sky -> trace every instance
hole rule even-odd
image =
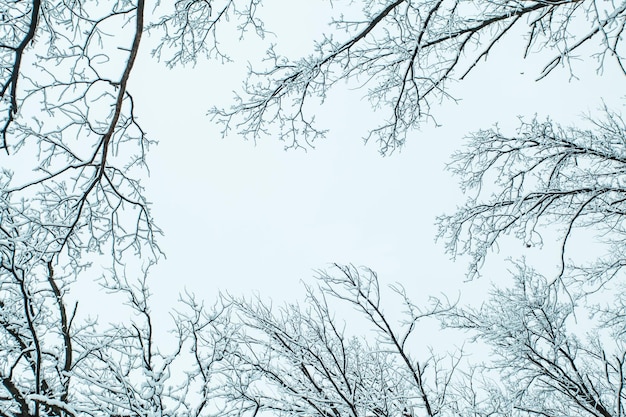
[[[375,116],[364,97],[365,91],[344,89],[335,91],[317,113],[320,124],[330,129],[326,139],[316,143],[315,149],[284,151],[284,144],[270,137],[254,143],[232,133],[222,139],[219,127],[206,115],[210,106],[228,106],[244,79],[247,61],[260,57],[259,41],[234,40],[226,46],[236,62],[227,64],[207,60],[190,67],[169,69],[149,56],[150,46],[145,46],[134,70],[129,89],[135,94],[136,113],[148,135],[160,143],[150,150],[148,161],[151,173],[145,185],[153,216],[165,235],[158,240],[166,256],[151,272],[151,286],[157,305],[173,303],[184,289],[210,302],[220,290],[240,295],[255,292],[279,302],[303,297],[301,281],[312,282],[316,271],[334,262],[368,266],[378,272],[382,283],[399,282],[418,297],[445,292],[472,294],[485,288],[465,281],[466,260],[452,261],[444,252],[443,242],[435,243],[435,216],[452,211],[465,200],[452,176],[444,168],[452,153],[463,146],[465,134],[498,123],[504,130],[516,127],[518,116],[550,118],[565,125],[580,121],[582,115],[596,111],[604,102],[623,111],[622,89],[616,87],[624,78],[610,61],[601,75],[586,61],[575,62],[576,79],[561,67],[543,81],[534,81],[543,66],[538,56],[523,61],[521,49],[512,47],[514,39],[497,46],[482,65],[462,83],[450,84],[450,91],[460,101],[444,101],[432,109],[439,126],[429,122],[410,135],[404,149],[382,158],[375,143],[364,145],[362,139]],[[269,1],[266,25],[276,33],[275,42],[295,54],[308,55],[313,40],[327,30],[328,3],[318,12],[319,2],[308,1],[303,4],[275,7]],[[507,255],[515,257],[526,255],[549,271],[557,266],[550,248],[528,250],[512,243]],[[506,271],[506,265],[495,255],[490,280]]]

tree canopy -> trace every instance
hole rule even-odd
[[[161,258],[156,224],[142,182],[149,171],[145,156],[153,142],[137,119],[131,77],[146,35],[161,40],[152,54],[167,67],[192,64],[201,59],[229,60],[221,42],[225,32],[243,37],[268,35],[260,9],[264,0],[183,0],[146,5],[144,0],[104,2],[8,1],[0,5],[0,324],[0,416],[291,415],[329,417],[399,417],[447,415],[623,416],[626,397],[623,278],[624,152],[626,127],[617,109],[608,109],[592,128],[564,127],[550,120],[525,121],[513,135],[490,127],[468,135],[468,145],[454,155],[450,170],[461,178],[461,188],[475,193],[461,209],[439,219],[440,237],[450,255],[470,254],[469,277],[474,278],[491,250],[509,233],[528,246],[543,245],[545,233],[556,232],[561,241],[559,274],[546,278],[519,259],[511,273],[512,285],[496,286],[485,305],[464,307],[442,296],[420,305],[399,285],[391,288],[404,313],[387,308],[377,274],[369,268],[337,264],[318,273],[316,286],[306,287],[306,301],[276,308],[264,299],[221,295],[212,307],[188,293],[173,316],[172,337],[163,345],[157,337],[149,286],[150,267]],[[385,156],[404,145],[408,136],[436,113],[436,104],[451,97],[448,86],[489,65],[488,56],[502,54],[506,47],[544,60],[536,79],[575,74],[578,58],[601,71],[610,64],[624,73],[622,40],[626,16],[626,2],[567,1],[361,0],[344,5],[314,49],[295,57],[279,55],[279,47],[268,46],[266,62],[253,66],[231,109],[212,108],[212,120],[249,138],[274,137],[290,147],[307,147],[326,133],[315,121],[316,108],[340,82],[358,89],[385,121],[370,128],[366,139],[375,141]],[[95,279],[99,283],[126,313],[126,320],[105,325],[94,319],[77,319],[77,304],[67,300],[76,281]],[[491,356],[478,364],[464,349],[420,352],[433,321],[450,331],[462,331],[459,341],[491,349]],[[604,254],[591,262],[571,261],[568,249],[578,230],[592,231],[606,245]],[[352,335],[335,315],[334,305],[349,305],[373,333]],[[586,327],[577,325],[580,316],[590,317]]]

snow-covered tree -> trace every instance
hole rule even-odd
[[[486,1],[460,0],[365,0],[349,2],[349,6],[337,5],[339,9],[330,29],[316,44],[314,50],[302,52],[299,57],[281,55],[280,43],[269,51],[265,66],[253,66],[243,91],[231,109],[214,109],[217,120],[251,138],[274,135],[277,128],[288,147],[307,147],[317,138],[324,136],[326,130],[315,123],[315,115],[321,101],[333,105],[327,94],[336,86],[345,84],[361,92],[378,116],[384,117],[381,124],[372,126],[365,139],[376,141],[382,154],[387,154],[403,145],[408,134],[423,122],[437,114],[435,105],[448,98],[450,84],[464,79],[471,72],[489,69],[488,56],[503,57],[517,51],[520,56],[542,59],[545,64],[536,72],[539,80],[564,68],[566,78],[576,73],[575,61],[582,59],[586,65],[595,65],[600,73],[607,65],[615,65],[624,73],[624,48],[622,44],[626,6],[623,2],[600,2],[593,0],[508,0]]]
[[[446,242],[446,248],[451,255],[468,254],[472,256],[469,273],[471,278],[475,276],[488,253],[504,235],[512,234],[527,248],[549,244],[557,238],[560,242],[559,272],[551,280],[567,276],[571,279],[577,278],[597,288],[622,271],[626,258],[623,247],[625,214],[626,124],[619,114],[606,110],[603,119],[594,119],[590,128],[564,127],[550,120],[523,122],[515,134],[506,134],[497,129],[483,130],[469,135],[466,147],[454,155],[449,169],[460,178],[462,190],[472,194],[466,205],[453,214],[439,218],[440,235]],[[594,237],[604,245],[604,251],[590,262],[578,262],[568,255],[568,244],[585,244],[590,247],[589,236]],[[543,236],[547,232],[551,238],[545,243]]]
[[[495,128],[470,134],[466,148],[454,154],[450,169],[461,178],[461,187],[471,195],[467,203],[452,214],[439,218],[440,234],[450,255],[470,255],[469,278],[477,277],[493,249],[498,248],[507,236],[513,237],[503,247],[524,249],[506,255],[514,259],[513,284],[509,289],[505,278],[497,279],[489,301],[481,307],[459,308],[443,319],[446,325],[470,331],[471,337],[491,349],[492,359],[476,366],[465,385],[468,392],[483,392],[479,412],[489,414],[482,408],[485,403],[497,415],[586,416],[622,416],[625,412],[625,335],[624,295],[626,258],[624,252],[624,188],[626,125],[619,114],[605,109],[604,119],[589,120],[590,128],[564,127],[550,120],[523,122],[515,134],[507,134]],[[549,248],[556,243],[558,249],[552,263],[559,266],[554,272],[539,273],[520,255],[527,248]],[[543,268],[551,259],[543,259]]]
[[[623,313],[624,301],[623,290],[612,295],[604,293],[591,303],[588,294],[579,287],[566,287],[552,283],[527,265],[517,264],[514,270],[514,283],[510,288],[494,287],[488,301],[480,307],[456,308],[443,319],[447,326],[467,330],[472,337],[488,349],[489,359],[475,364],[466,371],[466,377],[461,385],[466,398],[477,398],[476,402],[465,409],[465,415],[540,416],[584,416],[611,417],[624,416],[626,356],[625,323]]]
[[[183,62],[204,52],[211,55],[217,50],[208,46],[217,24],[224,20],[254,22],[250,2],[241,6],[231,1],[217,3],[180,1],[157,9],[143,0],[94,2],[33,0],[23,1],[0,1],[0,226],[0,416],[89,415],[192,415],[197,407],[187,401],[188,382],[206,377],[196,363],[177,377],[172,376],[171,363],[182,358],[181,346],[200,343],[194,339],[198,326],[205,327],[219,314],[203,310],[188,300],[185,314],[176,315],[171,353],[154,345],[154,325],[148,300],[149,292],[144,275],[161,254],[155,238],[161,233],[153,220],[141,182],[147,170],[146,153],[151,143],[137,121],[129,82],[143,37],[149,29],[159,33],[165,46],[175,48],[171,61]],[[111,303],[111,309],[130,315],[128,320],[108,326],[89,319],[77,319],[81,308],[89,309],[90,300],[73,301],[67,294],[77,280],[91,280],[101,275],[102,294],[94,295],[101,304]],[[126,300],[126,308],[117,304]]]
[[[266,413],[330,416],[486,415],[516,413],[551,415],[622,415],[624,301],[621,295],[624,135],[624,122],[613,111],[592,130],[565,129],[550,121],[524,123],[516,136],[486,129],[471,136],[469,148],[456,156],[454,170],[467,176],[463,187],[477,187],[480,193],[455,215],[442,218],[441,225],[450,253],[472,254],[471,275],[503,234],[514,231],[526,245],[540,245],[543,225],[563,222],[561,272],[552,284],[520,272],[513,290],[496,290],[488,309],[452,309],[446,303],[420,307],[398,290],[408,316],[396,327],[385,314],[375,273],[339,265],[332,274],[321,273],[320,290],[309,290],[305,308],[293,304],[278,314],[264,303],[227,297],[213,310],[186,296],[183,311],[174,313],[174,331],[168,348],[156,345],[147,274],[160,255],[157,228],[140,181],[147,171],[146,154],[151,142],[136,119],[130,79],[144,36],[151,34],[161,39],[154,56],[171,66],[195,62],[202,57],[228,59],[220,44],[221,25],[234,24],[241,33],[265,34],[259,11],[262,0],[183,0],[146,5],[144,0],[95,1],[9,0],[0,3],[0,400],[0,416],[157,415],[251,415]],[[368,134],[386,154],[404,144],[407,133],[433,114],[432,104],[448,96],[448,82],[461,80],[502,44],[526,33],[522,55],[538,51],[548,57],[539,79],[563,65],[573,71],[570,60],[578,54],[593,59],[600,70],[612,59],[624,73],[622,48],[626,3],[585,0],[480,0],[353,0],[312,51],[302,51],[303,58],[284,57],[270,47],[265,67],[253,69],[233,109],[213,109],[216,119],[252,138],[274,133],[292,147],[304,146],[325,133],[314,122],[314,98],[324,100],[334,85],[344,81],[361,89],[385,121]],[[442,317],[447,325],[471,330],[500,356],[485,366],[500,382],[475,385],[474,368],[459,373],[460,357],[429,354],[418,360],[409,343],[418,323],[431,316]],[[68,291],[77,280],[92,279],[94,272],[112,300],[124,300],[128,320],[108,325],[76,317],[81,304],[70,300]],[[567,245],[577,226],[600,231],[607,244],[607,253],[592,264],[567,263]],[[328,299],[353,305],[378,336],[373,340],[346,334],[334,317]],[[591,309],[616,342],[603,337],[581,342],[565,328],[577,308]],[[598,290],[616,294],[615,304],[587,306]],[[496,176],[497,193],[483,202],[482,183],[487,175]]]
[[[396,296],[396,311],[388,312],[376,273],[370,269],[336,264],[331,271],[321,271],[316,279],[317,286],[307,288],[304,304],[292,303],[277,308],[261,299],[231,299],[232,314],[238,318],[240,332],[236,337],[239,348],[227,356],[232,368],[224,388],[225,397],[231,405],[228,414],[241,417],[263,415],[331,417],[395,417],[447,415],[459,399],[451,386],[451,379],[462,355],[451,347],[452,353],[425,350],[421,358],[415,345],[426,347],[423,323],[451,309],[449,303],[433,299],[428,305],[420,306],[413,303],[402,287],[393,287],[391,293]],[[356,316],[340,318],[336,311],[337,306],[345,311],[355,309]]]

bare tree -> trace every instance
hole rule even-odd
[[[231,320],[238,322],[232,339],[238,348],[227,350],[219,371],[222,383],[219,396],[227,405],[222,410],[223,415],[249,416],[268,415],[395,417],[400,416],[580,416],[615,417],[624,415],[626,355],[624,314],[626,302],[622,284],[611,299],[599,292],[594,299],[583,286],[554,284],[521,262],[512,270],[513,284],[509,289],[500,284],[492,289],[489,299],[480,307],[463,307],[436,300],[419,309],[401,289],[392,287],[401,300],[406,316],[399,321],[391,320],[394,313],[384,309],[377,277],[370,269],[336,265],[331,273],[323,271],[318,277],[319,288],[307,287],[307,296],[303,304],[292,303],[278,309],[260,300],[231,299]],[[420,359],[414,355],[431,341],[422,326],[427,318],[439,320],[446,329],[456,329],[468,333],[459,339],[448,336],[451,346],[460,340],[474,354],[466,356],[459,352],[431,351]],[[347,323],[336,317],[347,306],[353,306],[360,319],[352,317]],[[373,337],[367,337],[367,330],[374,330]]]
[[[146,153],[151,143],[136,120],[133,97],[127,87],[144,32],[150,30],[163,39],[156,53],[161,56],[171,50],[170,65],[189,62],[202,53],[221,56],[215,36],[219,23],[233,15],[243,20],[240,28],[243,32],[251,23],[260,34],[262,26],[253,16],[255,1],[242,8],[230,0],[217,4],[184,0],[173,3],[172,10],[146,12],[143,0],[118,2],[107,5],[72,3],[55,4],[39,0],[6,3],[1,10],[0,81],[3,100],[0,104],[0,124],[3,173],[1,177],[4,236],[10,240],[20,233],[22,244],[6,251],[18,251],[13,259],[27,262],[21,257],[32,258],[35,263],[44,258],[44,263],[56,254],[67,253],[70,259],[80,260],[83,251],[112,253],[117,263],[125,250],[148,251],[142,255],[148,262],[160,253],[154,239],[160,230],[154,225],[140,182],[142,171],[147,170]],[[37,228],[29,232],[14,230],[16,226]],[[108,32],[114,29],[116,34],[112,37]],[[218,14],[210,20],[211,11]]]
[[[124,305],[111,304],[124,319],[105,326],[96,320],[74,320],[77,304],[68,305],[64,292],[69,286],[68,276],[60,276],[50,267],[46,278],[38,283],[32,275],[19,281],[19,285],[3,282],[0,320],[1,336],[0,361],[1,365],[0,416],[137,416],[170,415],[174,416],[205,415],[219,380],[215,378],[225,351],[233,349],[230,335],[232,331],[227,310],[224,306],[206,307],[187,296],[183,301],[184,309],[176,313],[171,339],[157,338],[156,332],[164,324],[155,322],[150,305],[146,274],[142,279],[130,281],[118,274],[101,283],[106,290],[124,298]],[[104,302],[112,303],[116,298],[109,296]]]
[[[303,305],[293,303],[277,309],[257,299],[251,301],[232,299],[232,312],[241,324],[239,349],[228,356],[232,370],[224,386],[226,399],[231,405],[230,415],[245,416],[268,415],[287,415],[333,417],[404,417],[422,415],[432,416],[444,414],[454,402],[455,394],[451,387],[451,380],[461,356],[431,353],[421,360],[414,356],[416,343],[422,348],[428,345],[423,334],[417,334],[423,321],[447,310],[451,307],[434,299],[429,306],[419,307],[412,303],[402,288],[392,288],[399,298],[405,314],[398,323],[384,311],[377,275],[369,269],[335,265],[332,273],[320,271],[317,288],[307,287],[307,297]],[[331,306],[355,308],[358,318],[350,318],[348,332],[346,322],[338,319]],[[373,333],[374,337],[363,336],[362,328]]]
[[[219,3],[177,1],[169,11],[146,10],[145,1],[90,2],[33,0],[1,2],[0,13],[0,226],[0,416],[193,414],[196,408],[186,394],[210,376],[191,365],[188,373],[173,377],[171,362],[187,358],[181,346],[197,346],[197,331],[222,315],[202,308],[187,300],[188,314],[177,314],[171,353],[167,355],[154,345],[154,325],[148,301],[149,292],[145,280],[128,279],[125,271],[146,272],[161,254],[155,238],[161,233],[153,220],[140,182],[147,170],[146,153],[151,143],[137,121],[129,82],[145,31],[149,29],[163,37],[163,55],[166,46],[176,48],[170,62],[186,62],[208,47],[219,23],[231,16],[254,23],[253,1],[242,7],[229,0]],[[76,320],[78,304],[69,301],[67,293],[75,280],[91,279],[102,274],[102,285],[111,295],[107,303],[123,298],[128,304],[126,312],[136,318],[107,327],[91,321]],[[214,346],[207,341],[202,343],[210,350]],[[91,264],[108,268],[89,269]],[[210,20],[211,10],[218,15]]]
[[[496,129],[480,131],[469,136],[467,148],[455,154],[450,169],[461,178],[461,187],[466,191],[477,191],[456,214],[439,218],[440,236],[446,240],[446,248],[451,255],[468,254],[472,256],[469,273],[470,277],[476,276],[488,252],[504,235],[512,234],[523,242],[524,246],[540,246],[544,243],[542,233],[558,233],[561,242],[559,279],[565,275],[578,275],[587,282],[598,285],[620,272],[625,262],[623,246],[625,211],[624,167],[626,162],[626,125],[618,114],[607,111],[604,120],[594,120],[592,129],[564,128],[549,120],[544,122],[536,120],[522,124],[515,135],[507,135]],[[581,264],[567,258],[567,245],[576,235],[576,230],[592,232],[605,244],[606,251],[590,264]],[[486,181],[496,186],[487,186]]]
[[[122,263],[122,254],[128,250],[158,252],[154,237],[158,230],[153,224],[138,181],[127,174],[135,167],[143,164],[148,142],[133,116],[132,101],[127,86],[143,31],[144,2],[110,5],[110,7],[57,4],[35,1],[5,3],[2,7],[1,81],[2,85],[1,122],[3,171],[0,177],[0,235],[0,277],[2,312],[0,341],[4,366],[1,372],[4,390],[0,405],[2,415],[54,415],[75,414],[69,408],[73,371],[84,361],[77,352],[81,334],[89,330],[76,328],[73,321],[77,305],[67,305],[64,295],[71,282],[88,265],[87,252],[109,252],[112,256],[113,270]],[[112,23],[128,23],[128,37],[115,37],[113,45],[106,43],[106,26]],[[118,60],[112,69],[104,64],[110,60]],[[104,48],[120,49],[113,54]]]
[[[623,291],[617,293],[615,299],[607,299],[606,294],[601,304],[590,304],[586,292],[553,284],[526,265],[518,264],[513,272],[514,283],[511,289],[494,288],[488,301],[479,308],[456,309],[447,315],[446,325],[467,330],[491,350],[490,358],[468,374],[464,391],[484,399],[468,410],[479,415],[560,416],[580,416],[615,417],[624,415],[626,356],[626,346],[624,338]],[[577,322],[585,317],[585,324]]]
[[[450,169],[461,178],[462,189],[473,193],[467,203],[453,214],[439,218],[440,235],[451,255],[467,254],[471,256],[469,278],[476,277],[489,252],[509,234],[522,243],[518,247],[542,246],[558,239],[560,269],[552,276],[542,276],[527,265],[524,259],[518,260],[512,273],[513,287],[507,289],[506,279],[500,279],[488,302],[479,308],[472,307],[453,311],[444,322],[448,326],[470,330],[475,340],[491,348],[492,358],[471,369],[463,391],[476,394],[483,400],[469,410],[479,410],[479,415],[604,416],[624,416],[625,357],[624,330],[626,326],[624,311],[624,176],[626,125],[619,114],[606,110],[604,119],[592,121],[590,129],[562,127],[550,120],[523,122],[515,134],[507,135],[497,129],[483,130],[470,135],[467,147],[454,155]],[[576,260],[571,249],[582,246],[590,252],[594,239],[602,245],[584,260]],[[515,258],[521,251],[510,254]]]
[[[593,0],[510,0],[489,1],[441,0],[369,0],[361,2],[362,12],[358,13],[354,3],[330,24],[335,30],[318,41],[314,50],[297,59],[280,55],[279,48],[269,50],[267,65],[251,70],[243,92],[231,110],[214,109],[213,114],[224,123],[224,131],[234,128],[248,137],[256,138],[273,132],[276,125],[288,147],[306,147],[326,132],[315,124],[315,107],[337,83],[345,81],[357,89],[367,91],[365,95],[377,113],[385,115],[383,123],[372,128],[366,140],[375,139],[384,155],[403,145],[409,131],[431,116],[431,105],[448,96],[448,83],[466,78],[489,55],[497,44],[509,42],[515,45],[520,33],[524,33],[526,45],[520,45],[520,55],[526,56],[533,52],[541,52],[547,62],[537,77],[541,80],[562,64],[571,70],[571,59],[580,54],[592,56],[601,72],[607,59],[614,59],[623,72],[624,51],[620,41],[623,33],[626,5],[619,2],[597,2]]]

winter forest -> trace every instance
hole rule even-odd
[[[176,0],[0,0],[0,417],[165,416],[258,417],[584,416],[617,417],[626,414],[626,132],[624,107],[626,2],[609,0]]]

